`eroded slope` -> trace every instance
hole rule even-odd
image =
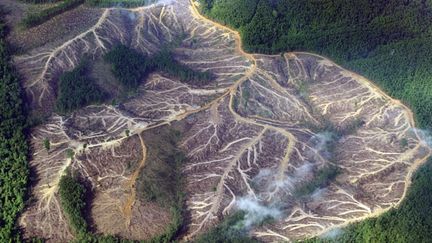
[[[305,53],[291,53],[276,56],[252,55],[242,52],[238,34],[202,18],[188,1],[182,0],[167,6],[151,6],[133,9],[106,8],[95,26],[58,46],[38,48],[14,59],[25,80],[25,86],[33,108],[41,112],[51,112],[56,94],[55,85],[59,74],[76,66],[84,55],[98,57],[117,44],[122,43],[148,54],[155,53],[166,44],[180,40],[181,44],[174,51],[176,59],[192,68],[213,73],[216,80],[206,87],[193,87],[161,74],[153,74],[139,90],[137,96],[118,106],[91,106],[67,116],[51,115],[48,121],[34,129],[32,133],[33,158],[31,164],[37,172],[38,180],[33,189],[33,201],[20,220],[27,237],[37,236],[49,239],[53,242],[69,240],[72,236],[58,202],[57,183],[67,168],[82,177],[90,186],[95,195],[90,209],[95,229],[98,233],[115,234],[133,239],[146,239],[163,231],[170,219],[169,211],[153,204],[140,201],[136,196],[135,181],[140,170],[145,169],[146,143],[140,133],[181,120],[189,125],[180,145],[188,156],[188,161],[183,170],[187,183],[187,205],[190,215],[186,238],[194,237],[220,221],[224,216],[240,208],[245,201],[273,211],[276,223],[255,228],[251,224],[253,236],[265,241],[298,239],[322,233],[330,228],[378,213],[398,203],[404,195],[413,169],[429,155],[429,149],[416,132],[410,111],[403,105],[387,96],[365,79],[341,68],[325,58]],[[340,167],[340,174],[324,188],[299,196],[295,190],[316,177],[318,170],[330,165]],[[43,149],[43,140],[48,138],[51,142],[50,152]]]

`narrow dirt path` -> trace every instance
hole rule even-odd
[[[125,218],[125,227],[129,227],[131,219],[133,206],[136,200],[136,190],[135,188],[137,179],[142,169],[144,168],[146,160],[147,150],[145,143],[142,137],[141,133],[137,133],[138,137],[139,137],[142,148],[142,159],[139,164],[138,166],[129,179],[126,183],[126,187],[128,187],[130,191],[130,194],[125,203],[122,210]]]

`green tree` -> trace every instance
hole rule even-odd
[[[44,147],[48,152],[50,149],[50,143],[49,139],[45,138],[43,141]]]

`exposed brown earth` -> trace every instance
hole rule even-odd
[[[145,169],[146,141],[139,135],[143,132],[180,121],[188,124],[180,145],[189,158],[183,170],[187,185],[187,206],[190,216],[185,239],[190,239],[200,234],[240,207],[239,201],[245,200],[279,212],[274,223],[251,229],[251,234],[264,242],[300,239],[320,234],[332,228],[378,214],[398,204],[407,190],[412,172],[430,154],[430,150],[417,133],[411,111],[399,102],[387,96],[369,81],[336,65],[326,58],[306,53],[289,53],[274,56],[247,54],[242,50],[239,35],[223,26],[203,18],[188,0],[179,0],[167,6],[152,6],[133,9],[105,8],[96,24],[62,44],[33,49],[24,55],[15,57],[15,63],[25,79],[24,84],[33,109],[51,114],[56,95],[55,86],[57,75],[76,66],[83,55],[99,57],[116,44],[123,43],[147,54],[154,53],[165,44],[186,36],[174,53],[176,59],[194,69],[213,73],[216,77],[212,84],[201,88],[192,87],[159,73],[152,74],[138,90],[138,95],[119,106],[104,105],[87,107],[67,116],[60,116],[53,113],[47,121],[32,130],[32,145],[33,157],[29,164],[37,170],[38,180],[32,191],[34,201],[19,220],[26,237],[39,236],[54,242],[69,240],[72,236],[58,202],[57,183],[67,168],[89,182],[95,195],[91,210],[95,231],[106,234],[114,234],[133,239],[146,239],[163,231],[170,220],[169,211],[153,204],[140,201],[134,190],[138,171]],[[318,169],[331,164],[338,166],[342,171],[327,187],[301,198],[295,196],[295,189],[314,178]],[[324,145],[333,132],[341,135],[336,139],[331,139],[332,150]],[[43,138],[49,138],[52,143],[49,153],[43,148]],[[66,159],[66,149],[72,149],[76,155],[73,159]],[[130,136],[125,135],[126,128],[130,131]]]

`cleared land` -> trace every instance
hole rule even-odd
[[[105,8],[95,25],[59,45],[47,44],[15,58],[15,64],[25,79],[24,84],[33,109],[41,113],[51,114],[48,120],[33,129],[31,136],[33,157],[30,163],[39,177],[32,190],[33,200],[19,221],[27,237],[38,236],[53,242],[68,240],[73,238],[60,206],[58,196],[58,181],[68,168],[88,182],[94,195],[91,211],[95,232],[107,234],[115,234],[133,239],[147,239],[163,231],[170,219],[169,210],[148,202],[141,201],[134,191],[139,171],[146,168],[147,141],[141,133],[178,122],[184,123],[183,139],[179,144],[188,158],[183,170],[186,183],[186,203],[189,216],[185,239],[196,237],[217,223],[226,215],[238,209],[245,200],[251,203],[277,212],[274,223],[252,228],[251,234],[263,241],[299,239],[320,234],[333,227],[378,214],[399,203],[404,196],[413,170],[426,159],[431,152],[416,129],[409,109],[386,95],[365,78],[343,69],[325,58],[307,53],[289,53],[274,56],[249,54],[242,51],[239,34],[201,17],[188,0],[179,0],[167,5],[155,5],[131,9]],[[173,51],[176,60],[198,71],[210,71],[214,76],[214,82],[203,87],[192,87],[173,78],[168,78],[162,73],[153,73],[138,90],[138,94],[117,106],[106,105],[90,106],[63,117],[53,113],[57,78],[61,73],[73,69],[84,55],[97,59],[117,44],[125,44],[150,56],[167,44],[180,39],[180,46]],[[294,193],[296,189],[313,180],[319,170],[330,165],[338,167],[340,172],[335,179],[308,195],[299,196]],[[52,145],[49,151],[44,148],[43,140],[48,138]]]

